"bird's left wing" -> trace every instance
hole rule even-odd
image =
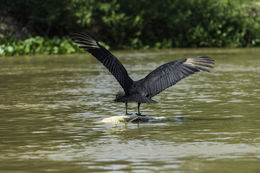
[[[169,87],[175,84],[182,79],[196,72],[202,71],[206,71],[209,72],[208,68],[212,68],[215,61],[208,57],[202,56],[198,56],[200,57],[187,58],[170,62],[162,65],[147,75],[144,79],[140,80],[141,84],[144,88],[146,90],[147,96],[148,97],[152,97]]]
[[[119,60],[112,54],[95,40],[91,37],[85,34],[81,33],[75,33],[71,35],[71,36],[74,42],[79,44],[82,45],[78,47],[83,48],[89,52],[101,62],[112,74],[120,84],[126,93],[127,93],[128,89],[133,83],[133,81],[129,76],[126,70]]]

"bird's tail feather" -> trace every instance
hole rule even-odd
[[[131,102],[146,103],[155,103],[157,102],[147,97],[143,96],[139,94],[132,94],[134,95],[119,97],[121,98],[116,98],[115,101],[118,102]]]

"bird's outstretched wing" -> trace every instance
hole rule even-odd
[[[71,36],[74,42],[79,44],[82,45],[78,47],[83,48],[89,52],[101,62],[113,75],[120,84],[126,93],[127,93],[128,89],[133,83],[133,81],[129,76],[126,70],[119,60],[112,54],[95,40],[91,37],[85,34],[81,33],[75,33],[71,35]]]
[[[162,65],[160,66],[145,77],[144,79],[140,80],[141,84],[145,89],[147,94],[147,97],[152,97],[161,92],[167,88],[175,84],[182,79],[196,72],[203,71],[205,71],[209,72],[208,68],[213,68],[214,60],[208,57],[202,56],[198,56],[200,57],[187,58],[170,62]]]

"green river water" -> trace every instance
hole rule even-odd
[[[162,121],[143,123],[129,123],[125,124],[99,123],[102,119],[125,114],[124,104],[113,101],[120,87],[111,74],[94,58],[90,54],[75,55],[11,57],[0,57],[0,173],[61,172],[65,173],[88,172],[186,172],[217,173],[221,172],[236,173],[260,173],[260,48],[254,48],[249,49],[180,49],[145,51],[117,51],[113,52],[125,66],[132,78],[136,80],[143,77],[161,64],[177,59],[202,55],[212,56],[216,63],[211,73],[201,72],[186,78],[153,98],[158,104],[141,104],[141,112],[152,117],[164,117],[168,118],[183,117],[183,121]],[[137,111],[137,104],[131,103],[128,111],[133,113]]]

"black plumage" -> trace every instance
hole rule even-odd
[[[106,49],[102,46],[95,40],[91,37],[85,34],[81,33],[75,33],[71,35],[74,42],[80,44],[79,48],[84,48],[100,61],[113,75],[122,87],[125,93],[119,93],[116,97],[115,102],[124,102],[126,106],[126,115],[127,113],[127,102],[138,102],[138,113],[140,116],[140,103],[153,103],[157,102],[151,99],[151,98],[171,86],[175,84],[182,79],[196,72],[203,71],[209,72],[209,68],[213,68],[214,61],[210,58],[205,56],[201,56],[190,58],[186,58],[174,61],[164,64],[160,66],[150,73],[144,78],[137,81],[133,81],[129,76],[126,70],[119,60]]]

